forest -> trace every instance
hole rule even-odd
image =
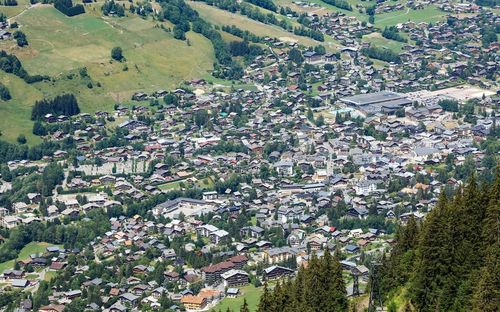
[[[500,202],[500,172],[497,167],[495,180],[490,184],[478,184],[473,174],[466,186],[459,188],[453,196],[448,196],[442,191],[436,207],[430,212],[422,224],[413,219],[409,220],[408,224],[397,232],[396,244],[391,253],[383,262],[381,284],[383,299],[388,302],[401,291],[405,290],[405,311],[475,311],[491,312],[498,311],[500,294],[500,232],[499,228]]]
[[[307,268],[300,266],[296,278],[280,283],[278,282],[273,290],[269,290],[266,283],[264,286],[264,290],[258,306],[257,312],[297,312],[301,311],[314,312],[337,312],[348,311],[349,305],[345,284],[342,274],[342,267],[339,261],[339,255],[332,256],[328,251],[325,251],[323,257],[319,258],[313,253],[309,260]]]
[[[85,13],[85,9],[83,5],[82,4],[78,4],[74,5],[73,4],[71,0],[55,0],[54,3],[54,7],[62,13],[68,16],[69,17],[74,16]]]
[[[47,114],[51,114],[55,116],[63,115],[68,116],[72,116],[80,113],[80,109],[77,102],[76,97],[72,94],[63,94],[54,98],[50,100],[45,99],[40,101],[36,101],[32,109],[31,120],[38,120],[42,118]]]

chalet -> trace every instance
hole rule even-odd
[[[64,312],[62,311],[66,308],[65,307],[64,305],[50,304],[51,305],[44,306],[39,308],[38,312]]]
[[[285,276],[290,276],[294,274],[294,270],[285,267],[279,266],[272,266],[265,269],[264,270],[264,278],[267,280],[273,280],[278,279]]]
[[[224,282],[225,287],[230,287],[243,286],[247,284],[248,284],[248,275],[245,271],[232,269],[232,270],[226,272],[222,274],[221,275],[222,278]]]
[[[264,234],[264,229],[261,228],[257,226],[248,226],[240,229],[240,233],[242,237],[250,237],[258,239],[259,238]]]

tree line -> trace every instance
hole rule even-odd
[[[234,13],[239,11],[240,14],[252,19],[263,23],[277,26],[289,32],[292,32],[297,35],[302,36],[309,37],[319,41],[324,41],[324,36],[319,30],[309,29],[302,27],[297,27],[295,28],[284,19],[278,19],[274,13],[263,13],[260,9],[245,3],[241,3],[241,4],[234,0],[197,0],[207,3],[208,5],[215,6],[221,9]]]
[[[83,5],[81,4],[77,4],[73,6],[72,0],[55,0],[54,3],[54,7],[62,13],[69,17],[70,17],[85,13],[85,9]]]
[[[326,3],[345,10],[351,11],[353,10],[351,5],[350,5],[348,1],[344,0],[321,0]]]
[[[34,76],[29,75],[22,65],[18,58],[14,55],[9,54],[5,51],[3,49],[0,53],[0,70],[4,71],[4,72],[13,74],[24,80],[25,82],[29,84],[49,79],[49,76],[33,75]]]
[[[388,39],[393,40],[400,42],[406,43],[407,41],[407,39],[400,35],[398,30],[396,26],[388,26],[390,27],[385,27],[382,33],[382,36]]]
[[[381,286],[384,299],[388,301],[397,294],[398,288],[405,287],[407,291],[405,309],[412,311],[475,311],[494,312],[498,311],[498,306],[500,283],[500,220],[500,171],[498,166],[495,181],[489,184],[478,185],[473,174],[466,186],[459,188],[453,196],[449,197],[443,191],[436,206],[428,215],[422,225],[411,219],[406,226],[398,230],[396,239],[397,243],[383,265]]]
[[[386,48],[381,48],[373,46],[371,47],[361,49],[361,53],[366,56],[371,58],[378,59],[383,61],[388,62],[400,63],[401,61],[400,56],[396,53]]]
[[[40,101],[36,101],[32,109],[31,118],[33,120],[38,120],[42,118],[47,114],[51,114],[55,116],[62,115],[68,116],[72,116],[80,113],[80,109],[77,102],[76,97],[72,94],[63,94],[56,97],[52,99],[44,99]]]
[[[114,14],[119,17],[123,17],[125,15],[125,11],[124,6],[117,3],[112,0],[108,1],[106,0],[103,5],[101,9],[104,15],[107,16],[111,14]]]
[[[271,11],[276,12],[277,12],[277,7],[273,2],[272,0],[245,0],[248,2],[255,5]]]
[[[63,244],[65,248],[83,248],[96,237],[101,235],[108,231],[110,227],[109,218],[101,210],[93,210],[86,214],[87,221],[77,222],[76,224],[64,225],[58,219],[51,222],[44,223],[38,222],[34,222],[28,225],[21,225],[1,234],[6,237],[5,243],[0,246],[0,262],[4,262],[16,258],[20,250],[25,246],[31,242],[41,241],[53,244]]]

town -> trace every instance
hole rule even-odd
[[[428,1],[450,15],[436,23],[406,21],[384,31],[384,37],[403,38],[401,54],[376,46],[365,39],[377,34],[372,24],[340,12],[316,14],[317,2],[293,2],[292,10],[302,8],[307,15],[288,14],[292,18],[332,39],[339,48],[333,51],[272,37],[259,38],[263,51],[246,64],[238,84],[228,87],[204,78],[187,79],[177,89],[136,93],[116,103],[111,111],[61,113],[33,110],[34,122],[33,133],[44,140],[38,149],[11,149],[0,156],[0,274],[0,305],[12,311],[186,311],[238,311],[244,299],[254,311],[264,285],[274,285],[293,277],[314,258],[328,252],[340,257],[348,298],[367,298],[376,263],[392,250],[400,227],[414,221],[422,222],[435,207],[442,192],[450,196],[474,175],[479,182],[490,183],[498,170],[500,146],[498,76],[498,42],[486,38],[491,28],[498,37],[498,12],[469,2]],[[421,1],[410,1],[405,5],[381,1],[374,14],[413,9],[426,5]],[[12,40],[8,22],[0,23],[0,40]]]

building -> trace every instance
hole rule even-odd
[[[66,306],[62,305],[51,304],[46,306],[40,307],[38,311],[41,312],[62,312]]]
[[[342,98],[339,100],[348,105],[364,112],[371,115],[377,113],[384,112],[390,114],[394,113],[396,110],[412,105],[412,101],[407,98],[403,95],[394,92],[386,91],[374,92],[376,93],[361,94]]]
[[[265,269],[264,270],[264,276],[266,280],[273,280],[278,279],[284,276],[289,276],[294,274],[294,270],[285,267],[277,266],[272,266]]]
[[[181,302],[187,310],[201,310],[205,308],[207,304],[207,298],[202,296],[185,295],[181,298]]]
[[[233,269],[229,271],[222,274],[221,275],[221,276],[224,281],[225,288],[226,287],[232,287],[243,286],[247,284],[248,284],[248,275],[245,271]]]

